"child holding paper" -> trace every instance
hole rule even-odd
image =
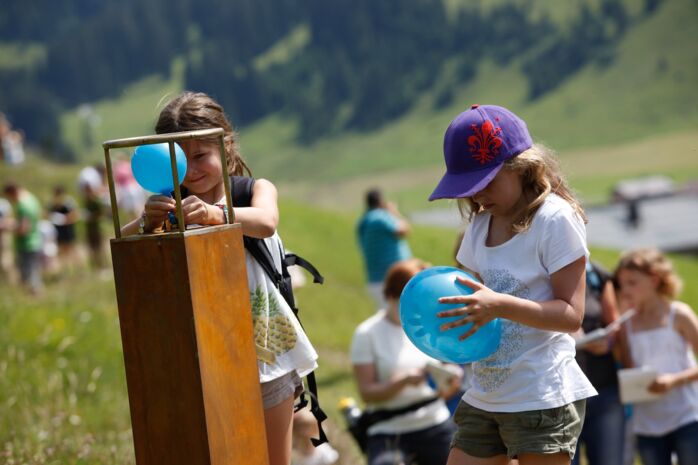
[[[635,404],[634,409],[634,431],[637,437],[638,451],[644,465],[670,465],[672,453],[677,455],[679,465],[695,464],[698,456],[698,372],[694,352],[698,346],[698,318],[687,304],[674,300],[680,289],[680,281],[668,259],[659,251],[652,249],[630,251],[622,257],[616,271],[616,278],[620,286],[621,297],[636,313],[625,326],[633,362],[638,367],[643,366],[654,370],[659,374],[649,387],[651,392],[664,394],[657,399]]]

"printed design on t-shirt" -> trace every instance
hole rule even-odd
[[[477,383],[484,392],[491,392],[499,388],[509,377],[511,373],[511,364],[520,353],[523,343],[523,325],[502,318],[501,323],[502,333],[499,347],[493,354],[473,365],[473,372]],[[486,286],[494,291],[523,298],[529,298],[530,290],[523,282],[517,279],[507,270],[496,269],[494,270],[485,270],[481,275]]]
[[[255,344],[260,347],[269,351],[275,355],[281,355],[291,350],[295,347],[297,340],[296,332],[292,322],[283,312],[275,294],[271,292],[267,294],[259,284],[251,295],[251,302]],[[273,363],[274,359],[270,361],[264,360],[268,363]]]

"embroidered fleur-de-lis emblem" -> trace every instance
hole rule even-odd
[[[481,163],[479,164],[484,164],[492,160],[495,156],[499,154],[499,148],[503,143],[502,139],[498,136],[501,132],[501,128],[493,125],[491,121],[486,121],[479,127],[473,123],[472,128],[475,134],[468,137],[469,150],[473,157]]]

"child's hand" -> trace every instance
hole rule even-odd
[[[658,376],[648,388],[649,391],[655,393],[665,393],[671,390],[676,387],[679,383],[679,379],[673,374],[663,374]]]
[[[439,303],[450,304],[464,304],[464,307],[443,311],[436,315],[441,318],[445,317],[464,316],[462,319],[443,324],[440,328],[443,331],[473,323],[473,325],[466,333],[459,337],[460,340],[464,340],[484,325],[496,318],[495,312],[499,305],[500,299],[500,294],[488,288],[482,283],[465,278],[457,277],[458,281],[473,290],[473,294],[456,296],[444,297],[439,299]]]
[[[423,383],[426,378],[426,374],[425,370],[416,368],[404,372],[401,374],[404,385],[419,385]]]
[[[214,220],[214,215],[216,212],[214,208],[220,211],[220,209],[203,201],[195,195],[191,195],[182,200],[182,208],[185,224],[199,224],[203,225],[210,224],[216,224]]]
[[[145,213],[145,229],[149,231],[163,224],[168,214],[168,212],[174,210],[176,206],[174,199],[161,195],[153,195],[148,198],[146,202],[144,211]]]

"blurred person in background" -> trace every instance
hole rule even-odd
[[[57,241],[58,233],[56,228],[50,220],[46,219],[40,219],[38,226],[42,238],[41,257],[41,267],[44,277],[49,278],[54,278],[58,275],[60,271],[58,259],[58,245]]]
[[[294,413],[293,420],[292,458],[291,465],[331,465],[337,463],[339,456],[338,452],[328,443],[323,443],[316,447],[312,444],[311,439],[319,437],[319,434],[317,421],[308,408],[304,408]]]
[[[581,446],[583,444],[588,465],[622,464],[625,447],[625,410],[620,400],[617,371],[621,360],[627,359],[627,351],[623,334],[618,326],[612,334],[595,341],[582,345],[577,345],[577,362],[599,395],[587,399],[586,413],[584,423],[572,464],[576,465],[580,464]],[[593,331],[607,326],[619,318],[612,277],[596,263],[587,260],[586,276],[585,311],[581,329],[573,335],[577,339]]]
[[[685,303],[675,300],[680,291],[681,283],[668,258],[656,249],[638,249],[622,255],[615,273],[622,300],[635,312],[624,327],[626,333],[633,365],[655,371],[657,376],[648,388],[650,392],[660,395],[656,399],[635,403],[633,407],[633,426],[637,441],[637,450],[644,465],[672,465],[672,455],[676,456],[679,465],[698,464],[698,369],[694,352],[698,346],[698,318],[692,309]]]
[[[371,189],[366,194],[366,211],[357,224],[357,236],[365,267],[368,282],[367,287],[370,294],[376,302],[379,309],[385,308],[386,303],[383,293],[383,281],[389,268],[396,262],[410,258],[412,254],[405,237],[410,233],[410,224],[402,217],[394,203],[385,200],[381,191],[377,189]]]
[[[114,178],[118,207],[130,218],[139,216],[143,210],[147,198],[146,193],[140,186],[133,175],[130,162],[124,159],[120,159],[115,162],[114,169]]]
[[[425,263],[415,258],[398,262],[391,267],[385,279],[384,296],[388,304],[386,309],[380,311],[360,324],[354,334],[351,347],[351,358],[359,392],[366,405],[366,410],[377,416],[412,406],[408,411],[377,422],[368,428],[367,452],[369,465],[405,464],[430,465],[442,465],[446,463],[455,426],[444,400],[452,396],[460,387],[460,379],[455,376],[449,389],[438,392],[427,383],[427,365],[436,361],[416,348],[407,337],[401,325],[399,313],[399,298],[404,287],[411,278],[426,267]]]
[[[24,148],[24,136],[22,132],[13,129],[12,126],[4,114],[0,113],[0,160],[9,165],[18,165],[23,163],[25,159]]]
[[[7,260],[9,259],[9,254],[6,245],[8,235],[5,231],[10,231],[12,223],[12,207],[7,199],[0,197],[0,281],[5,280],[8,274]]]
[[[14,183],[7,183],[2,191],[14,208],[14,223],[11,228],[14,234],[14,244],[15,260],[21,283],[32,295],[39,295],[43,289],[42,271],[41,266],[42,238],[39,228],[39,222],[41,218],[41,205],[35,196],[25,189]]]
[[[104,241],[101,226],[102,219],[107,215],[109,207],[107,198],[108,192],[105,182],[104,173],[105,171],[103,165],[96,165],[83,168],[80,173],[78,179],[78,185],[82,198],[83,215],[85,226],[90,265],[95,269],[101,270],[106,268],[106,253],[104,249]]]
[[[53,196],[49,204],[48,209],[49,219],[55,227],[57,234],[58,260],[58,267],[64,270],[66,267],[70,269],[76,264],[77,257],[76,238],[76,224],[79,219],[78,207],[74,199],[66,193],[65,187],[61,185],[56,185],[53,190]]]

